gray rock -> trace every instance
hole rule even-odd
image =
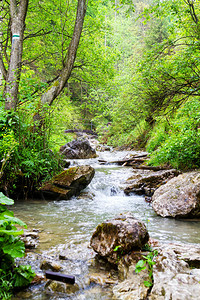
[[[96,152],[90,145],[89,141],[85,139],[80,139],[78,140],[73,140],[73,141],[68,143],[60,148],[60,153],[65,156],[66,159],[82,159],[93,158],[97,157]]]
[[[44,183],[40,190],[42,193],[44,198],[49,199],[59,200],[60,199],[69,199],[73,196],[75,196],[79,195],[82,190],[87,187],[87,186],[91,181],[94,177],[95,171],[92,167],[88,166],[75,166],[77,167],[72,167],[55,176],[49,181]]]
[[[148,274],[143,274],[144,272],[139,273],[141,274],[136,274],[132,273],[132,275],[133,275],[131,279],[127,279],[124,281],[120,283],[113,288],[113,292],[114,296],[113,299],[126,300],[138,300],[147,299],[148,293],[148,288],[143,285],[144,280],[148,280]]]
[[[186,253],[186,261],[189,255],[194,255],[200,252],[200,247],[196,247],[193,245],[176,245],[169,245],[164,245],[159,249],[159,254],[156,258],[156,263],[153,268],[154,285],[149,296],[149,300],[168,300],[172,299],[177,300],[195,300],[200,299],[200,269],[191,269],[185,260],[183,260]]]
[[[152,201],[152,206],[155,212],[159,215],[163,217],[181,217],[188,218],[193,217],[200,218],[200,172],[191,172],[182,174],[177,177],[172,179],[162,186],[156,190],[153,196]]]
[[[158,250],[158,256],[154,257],[155,263],[153,267],[153,288],[150,290],[144,286],[144,281],[148,281],[149,279],[148,269],[143,270],[138,274],[135,273],[135,267],[137,262],[147,254],[140,252],[133,252],[126,255],[121,258],[118,265],[119,277],[120,282],[114,286],[113,291],[114,296],[113,299],[128,300],[140,300],[144,299],[155,300],[195,300],[200,299],[200,271],[199,267],[200,259],[200,246],[196,245],[174,244],[160,244],[158,241],[150,240],[149,244]],[[190,267],[192,265],[192,270]]]
[[[119,278],[120,282],[116,285],[114,286],[113,291],[114,296],[113,299],[128,300],[134,299],[135,300],[147,299],[148,293],[149,288],[144,285],[144,281],[149,281],[148,267],[144,270],[137,274],[135,272],[136,265],[139,260],[144,258],[141,256],[147,254],[145,253],[135,251],[122,257],[120,261],[119,260],[118,268]]]
[[[94,251],[100,255],[104,257],[110,262],[116,264],[122,256],[135,249],[141,249],[144,244],[148,242],[149,236],[146,227],[144,223],[136,219],[130,214],[121,214],[113,219],[102,223],[98,225],[95,231],[92,236],[90,244]]]
[[[36,248],[38,246],[39,240],[39,232],[35,230],[34,230],[31,232],[27,230],[26,231],[25,229],[23,234],[20,238],[24,243],[25,244],[25,248],[29,249],[32,248]]]
[[[147,196],[152,196],[156,189],[167,182],[169,180],[174,177],[179,175],[180,173],[179,171],[175,169],[170,169],[172,170],[163,170],[155,172],[153,171],[147,170],[143,170],[141,171],[137,170],[135,175],[134,175],[127,180],[128,185],[124,190],[126,194],[134,193],[139,194],[143,194]]]

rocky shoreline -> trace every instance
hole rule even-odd
[[[81,256],[82,246],[78,247],[73,254],[70,247],[58,248],[55,255],[49,254],[43,255],[32,252],[27,252],[27,261],[37,261],[39,271],[32,285],[34,286],[38,285],[55,296],[59,297],[63,297],[67,294],[72,294],[81,291],[83,285],[85,289],[90,289],[95,284],[99,285],[104,289],[110,289],[110,299],[115,300],[164,300],[168,299],[197,300],[200,293],[200,246],[192,244],[170,243],[162,243],[157,240],[149,238],[148,245],[148,250],[144,249],[142,245],[131,250],[123,253],[123,244],[120,248],[121,257],[117,255],[118,251],[115,252],[111,251],[106,256],[98,255],[92,250],[88,243],[83,246],[87,251],[87,261],[91,265],[89,273],[85,274],[82,284],[69,285],[62,282],[47,280],[44,275],[46,270],[50,270],[67,274],[69,273],[68,264],[70,260],[74,260],[74,268],[76,268],[77,260],[84,260],[86,257]],[[136,274],[136,266],[139,260],[143,259],[150,253],[156,250],[158,254],[153,257],[154,264],[153,267],[153,285],[149,287],[144,284],[145,281],[149,281],[149,267]],[[30,291],[31,286],[28,290],[22,291],[16,295],[15,299],[21,299],[26,297]],[[110,240],[103,240],[99,239],[98,243],[103,243],[106,248],[106,241],[109,249],[110,247]],[[122,218],[127,224],[127,229],[130,225],[129,216],[127,219],[124,215]],[[99,265],[97,273],[93,271],[92,265]],[[115,223],[114,219],[108,221]],[[116,234],[120,237],[120,231]],[[91,238],[91,245],[94,237]],[[35,235],[31,237],[35,239]]]
[[[56,255],[46,257],[32,253],[27,254],[33,259],[37,261],[39,273],[40,283],[47,292],[63,297],[69,294],[77,293],[82,289],[91,290],[94,284],[100,285],[104,289],[109,289],[109,299],[133,300],[171,300],[196,300],[200,294],[200,245],[186,244],[162,243],[156,240],[149,239],[149,235],[141,221],[135,222],[133,216],[122,216],[118,217],[98,225],[97,233],[94,233],[91,240],[91,246],[85,245],[86,250],[89,254],[87,258],[81,258],[81,249],[72,253],[60,250],[56,252]],[[200,221],[200,172],[196,171],[184,173],[174,169],[161,169],[148,167],[144,162],[143,158],[135,158],[131,157],[120,161],[119,165],[131,166],[133,174],[126,182],[124,190],[127,195],[134,193],[145,195],[145,200],[152,203],[152,207],[158,216],[185,219],[195,218]],[[73,255],[78,254],[77,259],[83,259],[91,266],[82,283],[70,286],[62,282],[52,281],[47,281],[43,275],[46,270],[58,271],[62,273],[69,273],[67,262],[73,260],[76,268],[76,260]],[[157,251],[158,255],[153,258],[153,270],[152,285],[146,287],[144,283],[149,281],[149,271],[148,267],[138,273],[135,272],[138,261],[143,259],[154,251]],[[92,272],[92,265],[97,263],[99,267],[98,272]],[[89,181],[86,185],[92,180],[95,171],[91,170]],[[30,235],[26,234],[29,238],[29,245],[33,245],[30,240]],[[39,239],[34,232],[33,238]],[[133,243],[133,238],[136,238],[137,242]],[[107,251],[106,245],[109,245],[109,251]],[[137,222],[137,228],[134,226]],[[104,161],[103,164],[108,163]]]

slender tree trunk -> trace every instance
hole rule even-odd
[[[17,0],[10,0],[10,5],[11,27],[11,35],[12,41],[10,59],[9,67],[6,76],[6,84],[4,92],[5,104],[5,108],[9,110],[13,109],[15,110],[18,103],[18,93],[21,70],[22,55],[23,47],[23,41],[25,26],[25,20],[27,12],[28,6],[28,0],[20,0],[19,5]]]
[[[3,60],[1,55],[2,51],[2,34],[3,36],[2,30],[3,16],[2,18],[3,10],[3,0],[0,0],[0,88],[3,84],[2,81],[6,76],[6,72],[5,67],[3,63]]]
[[[116,22],[117,14],[117,0],[115,0],[115,20]]]
[[[41,99],[42,104],[47,104],[51,105],[56,97],[59,95],[65,86],[71,74],[74,64],[78,47],[82,31],[86,9],[86,0],[78,0],[76,18],[72,39],[69,46],[64,68],[62,70],[58,79],[54,83],[48,91],[46,91],[43,95]]]

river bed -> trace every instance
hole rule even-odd
[[[46,293],[43,285],[37,288],[35,287],[20,297],[26,299],[112,299],[112,294],[110,289],[106,286],[100,287],[99,285],[89,284],[85,278],[92,272],[98,272],[98,268],[94,262],[94,254],[88,246],[92,233],[98,224],[123,212],[130,212],[137,218],[144,221],[148,229],[151,238],[155,238],[164,242],[200,243],[200,229],[199,222],[162,218],[157,216],[152,209],[150,204],[145,201],[143,196],[134,195],[126,196],[123,191],[124,182],[132,175],[132,168],[119,166],[114,164],[104,165],[99,164],[98,159],[101,159],[110,161],[124,158],[128,153],[123,151],[121,152],[100,152],[98,158],[94,159],[72,161],[70,165],[77,164],[88,164],[95,168],[95,177],[87,188],[83,191],[79,197],[74,197],[70,200],[50,201],[39,200],[19,201],[16,202],[13,210],[16,216],[24,220],[30,229],[35,228],[40,231],[40,243],[34,253],[50,256],[56,256],[59,252],[67,249],[70,254],[71,263],[67,261],[67,268],[69,273],[75,275],[78,279],[79,290],[72,294],[58,295]],[[37,264],[32,260],[31,265]],[[18,295],[14,299],[20,299]]]

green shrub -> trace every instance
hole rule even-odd
[[[152,152],[158,148],[166,139],[168,135],[169,124],[165,121],[164,122],[162,118],[162,120],[157,121],[153,129],[151,130],[149,139],[148,139],[146,147],[146,150],[151,153]]]
[[[150,125],[144,120],[141,120],[139,124],[135,125],[132,129],[130,127],[126,130],[124,130],[124,126],[122,126],[117,131],[116,129],[116,125],[114,124],[108,127],[102,138],[103,140],[106,136],[106,143],[115,147],[120,146],[130,146],[136,148],[144,148],[146,144],[148,137],[150,129]]]
[[[171,128],[168,133],[167,138],[163,141],[158,149],[152,153],[151,158],[149,164],[156,165],[168,163],[169,164],[176,168],[183,169],[189,169],[193,168],[200,167],[200,103],[198,99],[194,99],[196,100],[189,101],[178,110],[174,120],[173,120]]]
[[[30,107],[26,107],[16,112],[8,113],[1,108],[0,131],[1,131],[0,138],[0,160],[1,162],[0,169],[1,187],[3,191],[5,186],[9,193],[14,192],[13,188],[19,184],[19,186],[22,192],[21,194],[27,197],[27,193],[32,193],[43,180],[47,180],[62,169],[61,160],[59,153],[54,154],[49,148],[48,135],[49,130],[46,127],[45,116],[46,118],[45,111],[41,121],[34,121],[34,117],[39,111],[31,105]],[[26,193],[21,186],[21,182],[24,187],[26,186]]]
[[[71,129],[80,128],[82,127],[81,123],[79,119],[80,118],[80,114],[79,109],[75,107],[68,97],[65,95],[61,95],[58,101],[53,104],[50,110],[50,117],[48,118],[49,134],[48,136],[49,146],[53,151],[58,152],[61,146],[73,140],[75,135],[71,134],[66,134],[64,131],[67,129]]]
[[[192,130],[188,130],[183,133],[177,134],[173,134],[154,152],[151,157],[150,164],[156,165],[163,164],[167,163],[176,168],[183,169],[188,169],[193,168],[200,167],[200,133],[196,132]]]
[[[0,192],[0,299],[11,299],[12,294],[15,288],[24,287],[30,284],[35,275],[34,271],[33,271],[29,265],[19,266],[15,265],[15,259],[21,257],[25,256],[25,248],[24,243],[20,240],[19,236],[23,233],[23,229],[18,229],[17,226],[26,227],[26,224],[22,221],[14,216],[13,212],[7,209],[6,205],[11,205],[15,202],[13,200],[8,198]]]

